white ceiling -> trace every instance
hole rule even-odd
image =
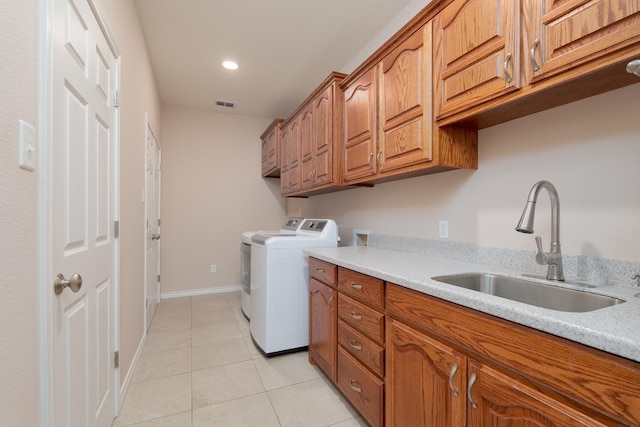
[[[163,103],[266,118],[287,117],[322,81],[332,71],[340,71],[358,52],[409,0],[135,0],[140,17],[153,68]],[[221,62],[230,58],[239,64],[239,69],[233,72],[222,68]],[[214,106],[217,99],[236,103],[236,108],[232,109]]]

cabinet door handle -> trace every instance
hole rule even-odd
[[[355,385],[353,385],[358,383],[352,379],[350,379],[350,385],[353,390],[359,393],[360,393],[362,392],[362,388]]]
[[[537,48],[540,42],[540,40],[539,39],[535,39],[530,50],[530,57],[532,65],[533,70],[534,72],[539,71],[540,67],[536,60],[535,55],[536,48]]]
[[[356,320],[360,321],[362,320],[362,316],[360,315],[358,315],[352,312],[350,312],[351,317]]]
[[[471,404],[472,408],[474,409],[478,408],[476,403],[473,399],[471,395],[471,391],[475,382],[477,378],[477,376],[474,372],[470,377],[467,389],[467,395],[468,399]]]
[[[452,392],[454,397],[457,397],[459,394],[457,390],[455,388],[453,384],[453,379],[458,369],[458,367],[457,363],[454,363],[451,369],[451,371],[449,377],[449,386]]]
[[[370,154],[368,159],[368,163],[371,170],[373,170],[373,165],[371,161],[372,161],[373,156],[373,152],[371,153]]]
[[[352,340],[350,340],[349,343],[350,347],[351,347],[356,350],[360,351],[362,350],[362,346],[358,345],[356,341]]]
[[[380,157],[382,153],[382,149],[380,149],[376,156],[376,160],[379,168],[382,168],[382,164],[380,160]]]
[[[353,288],[357,290],[361,290],[363,288],[362,285],[360,285],[354,282],[352,282],[351,281],[350,286]]]
[[[503,68],[506,82],[509,83],[512,81],[512,77],[509,73],[508,70],[508,66],[511,60],[512,56],[512,54],[510,53],[508,53],[504,62]]]
[[[331,312],[335,312],[334,311],[332,304],[332,303],[334,299],[334,295],[332,295],[329,300],[328,303],[328,307]]]

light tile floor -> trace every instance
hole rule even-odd
[[[153,319],[147,338],[122,409],[112,426],[161,427],[201,427],[205,426],[244,427],[298,426],[303,427],[361,427],[367,425],[317,367],[309,364],[307,351],[267,358],[262,355],[252,342],[248,322],[241,313],[239,292],[162,300]]]

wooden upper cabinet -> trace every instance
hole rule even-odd
[[[606,56],[611,56],[617,51],[636,44],[640,41],[640,0],[528,0],[524,3],[535,20],[530,24],[533,35],[529,37],[530,42],[527,46],[533,72],[533,82],[558,73],[568,68]]]
[[[262,177],[279,177],[281,170],[281,158],[280,151],[281,147],[280,136],[280,124],[284,121],[281,119],[275,119],[268,127],[261,136],[262,144]]]
[[[305,197],[310,195],[339,190],[341,181],[340,170],[339,146],[342,126],[342,93],[338,89],[338,85],[346,75],[341,73],[333,72],[320,85],[296,110],[288,120],[283,123],[283,128],[288,128],[288,140],[282,143],[288,147],[287,167],[288,183],[281,183],[281,195]]]
[[[422,30],[418,30],[405,40],[382,60],[377,69],[379,74],[378,141],[376,161],[380,173],[432,159],[432,98],[431,83],[432,79],[431,38],[431,25],[427,24]]]
[[[299,145],[300,131],[300,117],[296,116],[283,123],[281,133],[281,150],[282,154],[281,177],[281,195],[287,195],[300,190],[300,166],[299,155],[300,149]]]
[[[436,115],[438,119],[520,88],[519,21],[519,1],[507,0],[455,0],[435,18],[435,30],[434,39],[436,78]]]
[[[434,17],[434,55],[435,113],[438,124],[462,124],[467,127],[483,128],[637,82],[625,70],[626,62],[640,57],[640,0],[453,0]]]
[[[366,184],[393,180],[460,168],[477,168],[477,135],[475,131],[463,128],[442,128],[434,126],[433,112],[432,21],[428,21],[417,28],[411,27],[394,38],[387,49],[383,49],[364,67],[355,71],[343,84],[345,124],[343,143],[343,171],[345,184]]]
[[[345,183],[360,178],[376,174],[376,169],[373,159],[376,148],[376,92],[375,69],[371,69],[344,88],[344,116],[343,177]]]

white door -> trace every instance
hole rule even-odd
[[[113,103],[118,83],[118,61],[94,13],[96,0],[53,0],[53,8],[50,12],[52,28],[52,61],[48,120],[50,157],[49,162],[51,220],[50,227],[50,261],[53,275],[61,274],[68,280],[79,275],[82,281],[80,289],[66,288],[59,294],[50,291],[51,312],[52,375],[52,415],[54,426],[110,426],[117,411],[118,383],[114,357],[116,347],[117,247],[114,225],[117,213],[118,169],[118,115]]]
[[[160,270],[160,197],[161,151],[157,140],[147,121],[146,154],[146,217],[146,295],[145,299],[146,309],[145,316],[147,329],[149,328],[159,302]]]

